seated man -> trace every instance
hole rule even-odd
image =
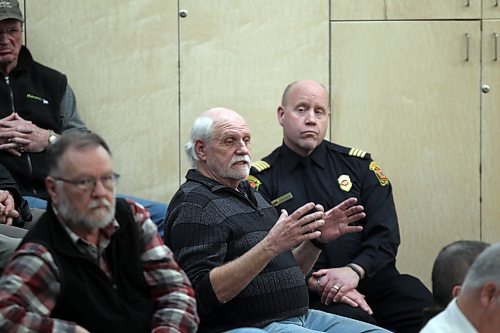
[[[308,294],[303,275],[309,271],[320,252],[318,246],[347,232],[359,232],[363,227],[352,227],[348,224],[365,217],[361,206],[355,205],[356,199],[349,198],[324,214],[323,207],[308,202],[290,214],[283,209],[280,216],[258,193],[254,193],[246,180],[250,167],[250,132],[245,120],[234,111],[222,107],[209,110],[194,122],[191,132],[191,140],[186,146],[186,151],[194,168],[188,171],[185,182],[173,197],[165,223],[166,227],[165,234],[166,244],[173,250],[179,263],[191,280],[196,293],[201,321],[200,332],[219,332],[232,329],[246,333],[249,327],[278,332],[379,332],[386,331],[369,324],[313,310],[308,310]]]
[[[47,147],[58,139],[61,133],[72,131],[89,131],[77,112],[75,96],[64,75],[35,61],[27,48],[23,44],[23,18],[17,0],[0,1],[0,46],[2,50],[0,54],[0,71],[4,78],[0,82],[0,161],[7,168],[31,207],[45,209],[47,205],[48,194],[45,188],[44,183],[47,172]],[[128,196],[123,196],[138,202],[150,211],[153,221],[159,225],[163,222],[167,208],[166,204]]]
[[[443,311],[431,319],[424,327],[420,333],[472,333],[476,332],[487,333],[500,333],[500,243],[495,243],[486,248],[474,261],[467,273],[458,296],[451,301]]]
[[[422,325],[422,310],[432,305],[432,295],[420,280],[412,276],[400,273],[396,267],[396,257],[400,239],[398,222],[390,182],[369,154],[358,149],[350,149],[325,140],[327,129],[330,122],[330,111],[329,96],[324,86],[312,80],[301,80],[288,85],[283,94],[281,104],[277,109],[277,119],[283,130],[283,144],[262,160],[253,164],[251,181],[262,196],[274,205],[278,212],[283,209],[292,211],[310,201],[321,204],[327,211],[349,197],[356,197],[365,210],[367,217],[358,223],[364,227],[363,232],[344,235],[327,245],[308,279],[311,307],[317,309],[369,322],[376,320],[377,324],[392,331],[410,333],[418,332]],[[367,300],[368,308],[359,303],[357,299]]]
[[[426,321],[447,307],[450,301],[459,295],[463,281],[469,268],[477,256],[490,245],[484,242],[473,240],[459,240],[447,245],[441,249],[435,260],[432,271],[432,284],[433,294],[435,305],[431,308],[424,309],[424,320]]]
[[[11,332],[196,332],[198,320],[193,289],[187,277],[174,260],[172,252],[164,245],[155,225],[150,219],[148,211],[133,202],[115,198],[118,175],[114,172],[109,147],[100,137],[93,133],[78,132],[64,135],[50,149],[46,187],[51,200],[46,212],[27,234],[6,268],[0,280],[0,332]]]

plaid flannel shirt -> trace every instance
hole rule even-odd
[[[50,317],[60,291],[59,270],[47,248],[37,243],[26,243],[16,251],[0,279],[0,332],[36,332],[40,333],[59,332],[75,332],[76,323]],[[172,251],[165,246],[154,223],[150,220],[148,211],[138,204],[129,202],[134,214],[134,218],[140,231],[143,248],[141,256],[145,279],[151,289],[151,293],[156,307],[153,316],[151,332],[157,333],[176,332],[196,332],[199,319],[196,310],[196,303],[193,290],[187,277],[174,260]],[[77,247],[98,262],[102,270],[110,276],[106,261],[99,256],[109,244],[111,236],[117,231],[119,225],[116,220],[101,231],[100,241],[97,247],[90,245],[69,229],[65,228]]]

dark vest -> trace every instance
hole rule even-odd
[[[111,271],[112,279],[107,276],[93,260],[83,254],[78,250],[61,224],[57,219],[50,205],[47,211],[24,238],[22,243],[33,242],[46,246],[54,258],[60,273],[61,291],[51,317],[75,322],[93,333],[126,332],[150,332],[154,306],[151,296],[151,292],[145,280],[140,260],[141,248],[138,231],[130,207],[127,202],[122,199],[117,199],[116,206],[116,218],[120,225],[120,229],[112,236],[111,243],[104,253]]]
[[[67,80],[66,76],[50,68],[35,62],[27,49],[23,46],[20,53],[17,66],[8,76],[8,82],[6,77],[0,78],[0,118],[4,118],[15,111],[23,118],[31,121],[40,128],[53,130],[57,133],[61,132],[60,114],[61,116],[60,104],[67,86]],[[34,153],[23,153],[20,158],[4,151],[0,151],[0,161],[9,171],[15,180],[23,195],[37,196],[48,199],[44,183],[44,179],[46,175],[46,152]]]

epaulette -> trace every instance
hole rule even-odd
[[[335,143],[327,142],[327,149],[335,151],[346,155],[355,157],[367,160],[371,160],[371,158],[370,153],[367,152],[363,150],[355,148],[351,148],[336,144]]]
[[[353,156],[363,158],[367,155],[367,152],[360,149],[355,148],[351,148],[348,153],[349,156]]]
[[[270,164],[263,160],[259,160],[252,163],[251,166],[253,168],[259,173],[266,169],[270,168]]]

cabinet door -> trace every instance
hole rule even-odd
[[[415,274],[429,285],[431,266],[436,254],[443,245],[458,239],[479,239],[480,226],[479,217],[479,160],[479,112],[480,96],[478,85],[480,78],[480,23],[475,21],[417,21],[395,22],[332,22],[331,71],[333,105],[332,131],[333,141],[369,151],[393,184],[402,238],[397,265],[402,271]]]
[[[331,0],[331,18],[334,20],[388,20],[411,19],[468,19],[481,17],[481,0],[421,0],[417,1],[413,0]],[[497,1],[495,0],[482,0],[485,1]]]
[[[482,189],[482,223],[481,227],[482,239],[488,242],[500,241],[500,178],[498,170],[500,165],[500,53],[500,41],[498,36],[500,35],[500,20],[484,20],[483,26],[482,84],[488,86],[490,90],[482,95]]]
[[[486,19],[500,19],[500,0],[482,0],[483,2],[483,18]]]
[[[282,93],[287,84],[298,79],[307,78],[315,79],[328,85],[329,30],[328,11],[328,0],[255,0],[251,1],[241,0],[222,1],[218,0],[180,0],[180,9],[188,14],[180,20],[180,42],[181,144],[188,140],[189,130],[194,119],[207,109],[217,106],[223,106],[231,108],[243,115],[249,124],[252,134],[253,159],[261,158],[281,143],[282,133],[276,117],[276,110],[281,100]],[[187,159],[182,156],[183,169],[182,178],[188,166]]]
[[[132,1],[112,0],[102,1],[94,0],[76,1],[26,0],[26,42],[35,59],[66,74],[69,82],[75,92],[81,116],[91,130],[102,135],[111,147],[114,158],[114,167],[121,176],[118,192],[167,202],[178,185],[178,136],[171,133],[178,133],[177,40],[177,4],[172,1],[154,0]]]

